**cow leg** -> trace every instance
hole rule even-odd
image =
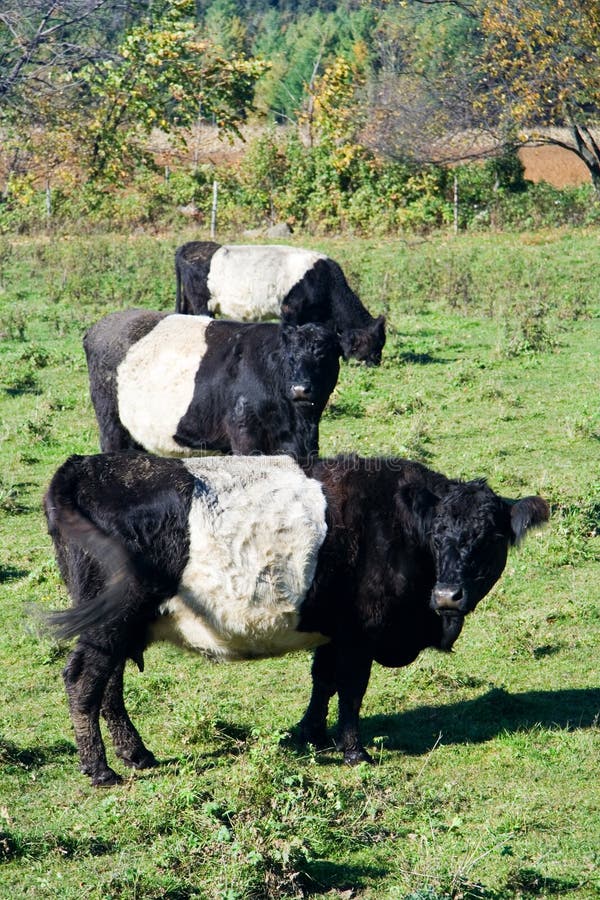
[[[315,652],[311,671],[313,684],[311,697],[306,711],[298,726],[300,740],[305,743],[309,743],[318,748],[324,747],[331,743],[328,738],[326,724],[329,702],[336,690],[335,677],[335,648],[330,643],[317,648]]]
[[[90,776],[94,786],[108,786],[118,783],[121,779],[108,765],[99,725],[99,714],[105,689],[114,669],[114,658],[96,646],[80,641],[69,657],[63,674],[76,741],[80,756],[80,767],[82,772]]]
[[[149,768],[157,764],[153,754],[145,746],[139,734],[130,719],[124,703],[123,692],[123,675],[125,664],[125,659],[118,663],[105,688],[101,711],[110,732],[116,754],[126,765],[138,769]]]
[[[370,676],[372,660],[363,656],[354,648],[343,646],[337,652],[336,679],[339,707],[337,748],[344,752],[344,761],[352,766],[360,762],[372,762],[371,757],[362,744],[359,735],[359,717],[360,709]]]
[[[136,442],[118,420],[112,418],[103,422],[99,422],[100,446],[102,452],[124,451],[131,450],[143,450],[142,446]]]

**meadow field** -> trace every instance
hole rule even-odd
[[[401,671],[375,667],[363,708],[363,734],[376,764],[345,767],[336,751],[297,750],[285,737],[304,709],[310,690],[310,655],[217,665],[161,644],[147,651],[145,673],[127,666],[126,705],[146,742],[160,760],[157,769],[127,773],[109,751],[109,762],[126,777],[116,789],[94,789],[80,772],[61,677],[67,650],[44,629],[43,612],[67,605],[40,506],[44,490],[57,466],[71,453],[97,452],[98,442],[81,339],[86,328],[110,310],[133,306],[174,310],[173,250],[196,233],[0,240],[0,898],[231,900],[292,897],[382,900],[502,900],[563,897],[590,900],[600,893],[600,232],[567,230],[522,235],[492,234],[408,240],[294,239],[337,258],[370,312],[387,314],[388,340],[380,369],[345,363],[321,425],[321,455],[345,452],[413,457],[455,478],[485,476],[496,491],[511,498],[540,492],[552,506],[551,522],[511,553],[503,578],[467,622],[451,655],[427,651]]]

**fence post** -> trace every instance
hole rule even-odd
[[[218,192],[218,183],[215,179],[213,182],[213,197],[212,201],[211,222],[211,226],[210,233],[212,238],[214,239],[216,232],[217,214]]]
[[[458,183],[458,179],[456,173],[454,176],[454,194],[453,198],[454,220],[454,233],[457,234],[458,232],[458,220],[459,206]]]
[[[51,190],[49,180],[46,180],[45,198],[46,206],[46,215],[47,225],[49,226],[51,218],[52,213],[51,194]]]

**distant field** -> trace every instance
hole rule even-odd
[[[525,169],[525,178],[535,182],[545,181],[559,188],[589,183],[591,181],[589,171],[585,165],[574,153],[555,146],[525,147],[518,152]]]
[[[322,425],[322,455],[344,451],[410,456],[455,477],[487,477],[492,487],[509,498],[539,492],[552,504],[551,524],[511,554],[503,579],[468,621],[452,655],[427,652],[402,671],[375,668],[363,709],[364,736],[376,765],[346,768],[333,748],[321,753],[291,749],[283,737],[304,711],[310,684],[309,655],[219,666],[159,645],[149,650],[143,675],[131,666],[126,671],[126,700],[136,724],[161,765],[127,777],[122,787],[98,791],[79,771],[61,676],[67,650],[43,631],[35,613],[67,604],[41,511],[41,498],[52,473],[68,454],[98,451],[81,338],[86,328],[106,312],[129,306],[174,309],[173,249],[198,234],[0,241],[0,742],[0,898],[48,900],[310,898],[314,900],[552,900],[593,900],[600,893],[600,698],[598,656],[600,625],[600,294],[598,232],[566,232],[407,240],[305,240],[338,260],[371,312],[387,314],[389,335],[380,369],[345,364]]]

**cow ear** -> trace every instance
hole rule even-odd
[[[507,500],[510,510],[512,541],[515,545],[519,543],[530,528],[537,527],[548,521],[550,513],[549,505],[544,499],[538,496],[531,496],[515,501]]]
[[[372,332],[382,335],[385,333],[385,329],[386,319],[384,315],[379,315],[373,324],[372,328]]]
[[[356,330],[350,330],[346,331],[342,331],[338,332],[338,338],[343,357],[347,360],[357,348],[358,344],[358,336]]]
[[[425,487],[412,484],[402,485],[396,494],[396,507],[397,513],[405,528],[412,530],[416,530],[421,540],[426,541],[430,533],[434,514],[439,498]]]

